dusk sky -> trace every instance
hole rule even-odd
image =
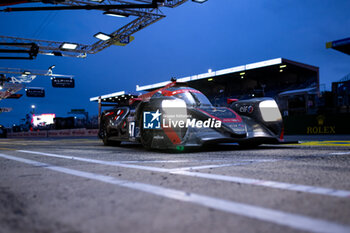
[[[92,115],[97,115],[97,103],[90,103],[88,98],[123,90],[135,93],[135,86],[169,80],[172,76],[178,78],[207,72],[210,67],[213,71],[259,61],[280,57],[320,67],[320,84],[325,84],[328,90],[332,83],[350,73],[350,56],[325,47],[326,42],[350,37],[350,19],[349,15],[350,1],[345,0],[329,1],[310,0],[306,1],[283,0],[210,0],[203,4],[197,4],[190,1],[174,9],[162,8],[167,17],[133,35],[136,39],[125,47],[112,46],[94,55],[89,55],[84,59],[46,56],[40,55],[34,60],[0,60],[0,67],[4,67],[45,70],[52,65],[56,65],[54,73],[75,75],[76,89],[60,89],[51,87],[50,77],[38,77],[28,86],[46,88],[46,98],[27,98],[23,89],[20,93],[25,94],[20,100],[4,100],[0,102],[0,107],[13,107],[13,112],[0,114],[0,125],[17,124],[30,110],[32,104],[37,105],[36,113],[53,113],[64,118],[71,109],[86,109]],[[0,13],[0,35],[14,36],[59,41],[66,41],[90,44],[98,40],[92,36],[98,32],[110,33],[135,18],[117,18],[102,15],[102,11],[81,11],[37,12],[24,12]],[[21,4],[12,7],[38,6],[43,4]]]

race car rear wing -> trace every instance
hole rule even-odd
[[[134,94],[128,94],[124,91],[119,91],[121,92],[117,92],[109,94],[99,96],[90,98],[90,102],[98,102],[98,122],[100,122],[102,110],[102,107],[110,107],[125,106],[129,106],[132,99],[137,99],[138,95]]]

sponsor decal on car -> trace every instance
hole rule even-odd
[[[159,109],[155,112],[144,112],[144,118],[143,123],[144,129],[177,128],[186,128],[190,127],[195,128],[220,128],[222,124],[221,120],[213,118],[209,118],[205,120],[201,120],[193,118],[189,115],[167,114],[162,115]]]
[[[222,122],[219,120],[217,120],[212,118],[208,118],[206,121],[198,120],[194,118],[194,119],[179,120],[165,119],[163,121],[163,128],[177,128],[175,127],[184,128],[190,127],[197,128],[220,128]]]
[[[239,110],[241,112],[248,113],[252,113],[254,110],[253,106],[249,105],[243,105],[245,106],[241,106]]]
[[[144,116],[143,114],[144,123],[143,121],[144,127],[144,129],[160,129],[161,127],[161,123],[160,116],[163,114],[159,112],[159,108],[156,112],[143,112]]]

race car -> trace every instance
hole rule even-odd
[[[245,100],[228,99],[229,107],[214,107],[210,102],[206,96],[199,91],[189,87],[184,83],[180,83],[173,81],[164,87],[148,93],[129,99],[128,103],[124,104],[120,104],[113,108],[105,111],[101,114],[99,136],[103,141],[105,145],[118,145],[122,142],[128,141],[141,143],[146,149],[175,149],[182,150],[187,147],[197,147],[213,143],[238,143],[243,146],[255,146],[268,143],[275,144],[283,142],[283,127],[282,118],[278,107],[275,101],[271,98],[256,98]]]

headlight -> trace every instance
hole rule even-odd
[[[186,110],[186,105],[185,101],[184,101],[180,99],[176,99],[172,100],[163,100],[162,103],[162,107],[163,109],[172,108],[182,108],[180,109],[185,108]]]
[[[265,122],[271,122],[283,120],[279,110],[277,103],[273,100],[266,100],[259,103],[259,106],[262,117]]]

